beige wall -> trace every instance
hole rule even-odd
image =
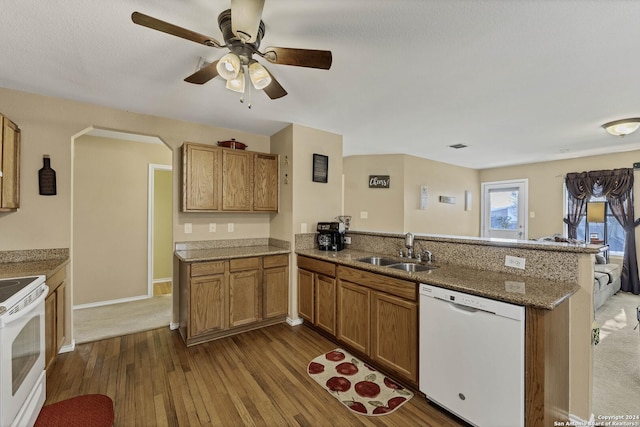
[[[153,280],[171,279],[172,274],[173,243],[172,236],[172,170],[167,170],[157,169],[154,173],[154,186],[153,251]]]
[[[479,236],[479,171],[398,153],[397,155],[372,155],[352,156],[344,158],[345,182],[345,213],[352,216],[352,229],[357,230],[424,233],[470,236]],[[368,188],[369,175],[390,175],[390,189]],[[428,195],[426,209],[420,209],[420,185],[427,185]],[[465,191],[472,191],[472,203],[470,211],[466,211],[464,201]],[[456,197],[456,204],[445,204],[438,201],[441,195]],[[360,216],[361,211],[367,211],[368,218],[363,220]]]
[[[73,302],[75,306],[84,304],[146,296],[148,288],[148,167],[150,163],[170,165],[172,160],[172,151],[162,144],[152,144],[89,136],[85,135],[76,139],[74,149],[73,189],[74,193],[73,216],[73,245],[74,251],[73,274],[74,279]],[[171,240],[171,223],[169,217],[166,233]],[[169,239],[169,248],[173,247]]]
[[[269,236],[269,214],[242,215],[236,216],[223,214],[191,213],[179,213],[181,169],[180,147],[184,141],[189,141],[214,145],[219,141],[234,138],[248,144],[251,151],[269,152],[270,137],[245,132],[153,116],[0,88],[0,111],[21,127],[21,208],[16,212],[0,213],[0,250],[71,248],[71,262],[74,263],[75,253],[71,246],[72,202],[71,188],[72,140],[92,127],[108,129],[158,137],[173,150],[173,241],[220,239]],[[37,171],[42,168],[42,154],[51,155],[52,167],[57,171],[57,196],[42,196],[38,195]],[[218,233],[208,233],[208,223],[213,222],[225,224],[231,221],[236,224],[235,233],[227,233],[225,227]],[[72,307],[73,273],[71,268],[67,307]],[[193,234],[183,233],[185,221],[193,223]],[[73,334],[69,325],[66,333],[68,345]],[[72,323],[72,312],[68,311],[68,317]]]
[[[534,212],[535,218],[529,218],[529,238],[536,238],[563,232],[563,224],[562,220],[564,209],[563,181],[567,173],[597,170],[623,168],[632,168],[634,161],[640,161],[640,151],[603,155],[514,166],[481,170],[480,175],[481,182],[486,182],[525,178],[529,179],[529,212]]]

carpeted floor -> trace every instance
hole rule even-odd
[[[168,327],[172,319],[172,295],[160,295],[152,298],[98,307],[74,310],[74,339],[77,344],[88,342],[164,327]]]
[[[596,312],[596,320],[600,327],[600,342],[594,348],[593,401],[592,405],[596,422],[599,415],[640,415],[640,407],[638,400],[640,393],[640,327],[633,329],[637,324],[636,309],[640,304],[640,296],[624,292],[619,292],[607,300],[603,306]]]

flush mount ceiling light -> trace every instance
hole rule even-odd
[[[634,132],[640,128],[640,118],[631,118],[627,119],[618,120],[603,124],[602,126],[606,131],[612,135],[622,137],[626,135],[630,134]]]

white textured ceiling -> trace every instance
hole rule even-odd
[[[329,71],[279,65],[266,65],[290,95],[273,101],[263,93],[253,92],[252,110],[240,103],[238,94],[227,90],[219,77],[200,87],[182,81],[195,71],[199,56],[213,61],[226,53],[133,24],[129,16],[135,10],[223,41],[217,25],[217,15],[229,6],[229,0],[5,0],[0,9],[1,87],[81,101],[126,110],[271,135],[292,122],[344,135],[344,155],[405,153],[472,168],[482,168],[640,149],[640,132],[624,138],[612,137],[599,127],[603,122],[640,115],[640,1],[634,0],[266,0],[263,17],[267,29],[261,47],[274,46],[332,50],[334,64]],[[461,143],[470,146],[457,151],[447,146]]]

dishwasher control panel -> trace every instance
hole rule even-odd
[[[522,307],[507,303],[498,301],[491,299],[438,287],[426,284],[420,284],[420,292],[421,295],[439,299],[462,306],[484,311],[491,313],[513,318],[520,318],[520,310]]]

